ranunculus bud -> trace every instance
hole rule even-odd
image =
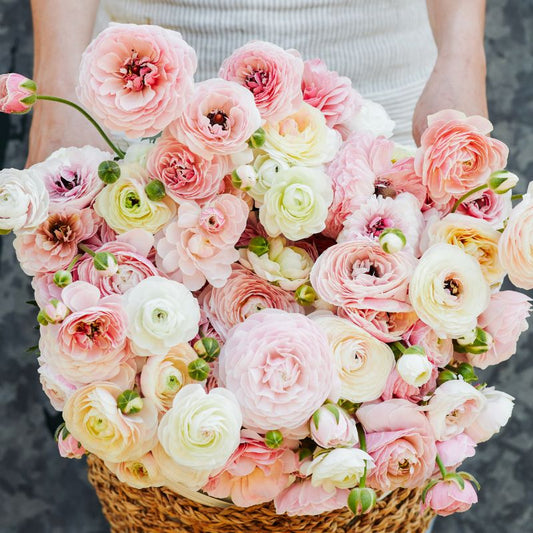
[[[341,408],[333,404],[325,404],[318,409],[314,414],[310,423],[311,437],[321,448],[348,447],[352,447],[356,445],[358,441],[358,435],[355,420],[351,417]]]
[[[100,163],[98,169],[98,176],[104,183],[109,184],[115,183],[120,177],[121,173],[120,167],[117,162],[112,160],[108,160]]]
[[[232,184],[237,188],[246,191],[250,190],[255,184],[257,180],[257,174],[253,166],[249,165],[241,165],[232,172]]]
[[[64,303],[56,299],[51,299],[49,303],[46,305],[42,311],[47,322],[51,324],[56,324],[63,321],[69,313],[69,309],[65,305]]]
[[[282,433],[278,430],[271,430],[266,433],[265,438],[265,443],[269,448],[274,449],[278,448],[282,445],[283,441],[283,437]]]
[[[266,137],[265,132],[263,128],[259,128],[254,132],[250,138],[249,137],[248,143],[251,148],[259,148],[264,145]]]
[[[117,273],[118,269],[118,263],[115,257],[112,253],[108,252],[99,252],[94,255],[93,260],[93,264],[96,270],[103,274],[107,276],[111,276]]]
[[[154,201],[158,201],[163,199],[166,195],[165,186],[160,180],[154,179],[148,183],[145,187],[145,192],[149,200]]]
[[[453,372],[451,370],[445,369],[440,372],[438,377],[437,379],[437,383],[439,386],[446,382],[447,381],[455,380],[457,379],[457,375]]]
[[[36,101],[36,93],[37,87],[34,81],[26,77],[16,73],[0,74],[0,112],[11,114],[23,114],[29,112]]]
[[[127,415],[136,413],[140,412],[143,406],[143,401],[139,394],[135,391],[131,390],[126,390],[117,397],[117,405],[121,412]]]
[[[509,191],[517,185],[519,180],[518,176],[513,173],[506,170],[499,170],[491,174],[488,181],[488,185],[492,190],[498,194],[504,194]]]
[[[417,387],[420,387],[428,382],[431,377],[433,369],[433,366],[425,354],[413,352],[408,353],[407,350],[400,358],[397,363],[397,370],[403,380],[410,385]]]
[[[248,249],[259,257],[269,252],[270,246],[268,241],[265,237],[257,236],[250,240],[248,245]]]
[[[37,322],[42,326],[48,326],[49,324],[48,320],[44,311],[42,310],[40,310],[37,316]]]
[[[366,488],[355,488],[351,490],[348,499],[348,506],[355,515],[357,516],[365,514],[371,511],[376,504],[377,499],[375,491],[373,489],[364,487]]]
[[[193,347],[197,354],[201,358],[207,362],[211,362],[215,361],[218,357],[220,353],[220,346],[218,342],[215,338],[211,337],[203,337],[195,343]]]
[[[464,380],[468,383],[475,382],[479,379],[474,370],[473,366],[467,363],[461,363],[457,368],[457,373],[462,376]]]
[[[454,348],[456,352],[460,353],[481,354],[487,352],[493,344],[492,336],[487,332],[480,328],[476,327],[473,334],[473,339],[469,336],[454,340]]]
[[[379,242],[383,250],[388,253],[395,253],[401,251],[405,247],[406,243],[406,238],[404,234],[401,230],[394,228],[388,228],[381,233],[379,237]]]
[[[311,285],[307,284],[302,284],[295,292],[295,298],[298,303],[303,306],[310,305],[314,303],[317,298],[317,294]]]
[[[87,453],[85,449],[81,443],[76,439],[67,431],[60,431],[57,437],[58,450],[61,457],[72,459],[80,459]]]
[[[72,283],[73,280],[72,275],[69,271],[65,270],[59,270],[54,273],[53,280],[54,284],[60,288],[63,288]]]
[[[188,369],[189,376],[193,379],[197,381],[202,381],[206,380],[210,372],[210,367],[208,363],[202,358],[198,358],[190,363],[189,362]]]

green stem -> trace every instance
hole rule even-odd
[[[395,347],[401,354],[404,354],[406,350],[406,348],[401,342],[397,341],[393,342],[390,344]]]
[[[451,211],[451,213],[455,213],[459,206],[468,198],[472,195],[480,191],[484,190],[488,188],[487,184],[483,184],[469,191],[460,197],[455,203]]]
[[[111,140],[103,130],[99,124],[94,120],[90,114],[86,112],[83,108],[71,101],[58,97],[43,95],[37,95],[36,98],[40,100],[52,101],[62,103],[71,107],[72,107],[81,113],[86,119],[90,121],[92,125],[96,128],[98,132],[109,146],[116,154],[120,159],[123,159],[125,155]]]
[[[365,452],[367,451],[366,444],[366,436],[363,428],[361,424],[357,424],[356,426],[358,434],[360,446],[361,450]],[[361,488],[365,488],[367,475],[367,464],[365,460],[365,466],[363,475],[360,479],[359,486]]]
[[[78,247],[79,249],[85,253],[89,254],[92,258],[93,257],[96,255],[94,251],[92,250],[87,246],[83,244],[79,244]]]
[[[447,475],[447,471],[439,455],[437,453],[436,458],[436,462],[439,468],[441,475],[443,478]]]
[[[69,272],[71,272],[76,263],[81,259],[82,255],[83,254],[80,254],[76,255],[68,266],[66,270]]]
[[[523,194],[515,194],[511,196],[511,200],[522,200],[523,198]]]

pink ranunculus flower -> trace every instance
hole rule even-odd
[[[76,147],[62,148],[54,152],[43,162],[32,167],[41,177],[49,194],[50,202],[50,211],[55,212],[60,211],[65,207],[72,209],[82,209],[90,206],[97,194],[105,186],[98,174],[98,168],[101,162],[112,159],[112,154],[88,145],[80,148]]]
[[[324,234],[335,239],[342,229],[343,221],[354,212],[376,192],[376,184],[378,177],[392,166],[392,156],[394,148],[394,143],[382,137],[377,138],[367,133],[353,133],[342,145],[335,158],[328,166],[326,170],[332,181],[333,192],[334,196],[332,205],[330,206]]]
[[[79,441],[70,434],[68,434],[64,439],[62,430],[59,433],[57,442],[59,454],[64,458],[76,459],[80,459],[87,453],[85,449]]]
[[[94,235],[96,231],[96,216],[90,207],[81,210],[66,208],[61,211],[50,215],[45,222],[40,225],[34,233],[19,234],[14,241],[14,245],[18,259],[24,272],[29,275],[34,275],[38,273],[49,273],[66,268],[78,252],[78,244]]]
[[[445,467],[448,468],[454,469],[462,464],[465,459],[472,457],[475,455],[476,442],[464,432],[449,440],[436,443],[437,448],[437,452]]]
[[[40,365],[38,369],[39,377],[41,385],[53,408],[58,411],[62,411],[67,400],[70,395],[77,390],[78,385],[70,382],[57,372],[51,365],[46,362],[46,357],[41,356],[38,360]]]
[[[417,345],[423,347],[430,362],[442,369],[451,362],[454,353],[453,342],[451,339],[443,339],[439,338],[436,332],[419,319],[408,332],[404,336],[404,340],[411,346]]]
[[[511,193],[503,194],[499,194],[488,188],[475,194],[470,197],[458,207],[457,212],[465,215],[484,220],[491,224],[496,229],[500,229],[503,225],[504,220],[508,218],[512,209]]]
[[[441,203],[447,202],[451,197],[458,197],[470,190],[486,182],[492,172],[505,168],[507,160],[508,150],[504,143],[488,136],[494,127],[486,118],[479,116],[468,117],[460,111],[444,110],[428,117],[428,127],[422,135],[420,147],[415,155],[415,169],[434,200]]]
[[[375,466],[370,473],[368,480],[369,486],[382,491],[392,490],[399,487],[408,488],[416,488],[422,485],[424,481],[431,477],[435,463],[436,453],[435,439],[430,425],[426,417],[417,405],[402,399],[393,399],[375,404],[366,404],[356,411],[356,415],[365,430],[367,442],[367,450],[374,460]]]
[[[201,205],[213,199],[219,191],[225,175],[228,169],[226,158],[218,156],[214,156],[208,160],[194,153],[185,145],[179,142],[170,135],[166,134],[157,140],[153,148],[148,155],[146,164],[148,172],[152,178],[160,180],[165,186],[166,193],[178,203],[186,201],[195,201]]]
[[[193,96],[187,101],[187,108],[179,119],[170,124],[168,132],[195,153],[209,160],[217,155],[230,156],[244,151],[248,149],[247,141],[251,136],[261,125],[261,118],[252,94],[248,90],[236,83],[218,78],[214,78],[196,84]]]
[[[235,50],[223,63],[218,75],[223,79],[236,82],[251,91],[262,118],[272,121],[277,121],[295,112],[302,105],[302,96],[301,87],[304,64],[299,54],[294,50],[285,50],[274,44],[263,41],[252,41]]]
[[[438,482],[435,486],[430,489],[426,495],[425,501],[423,509],[431,508],[438,516],[448,516],[458,512],[464,512],[469,510],[473,504],[477,503],[478,499],[477,494],[473,486],[469,481],[465,480],[465,486],[462,490],[454,480],[443,481]]]
[[[414,403],[418,403],[436,388],[438,375],[438,369],[434,365],[429,381],[420,387],[408,384],[400,375],[396,367],[393,368],[388,378],[385,390],[381,396],[382,400],[389,400],[395,398],[404,399]]]
[[[247,507],[271,501],[283,491],[290,483],[290,474],[298,470],[298,463],[297,454],[284,445],[276,449],[269,448],[262,437],[253,431],[242,429],[241,434],[241,443],[221,471],[211,478],[202,490],[215,498],[231,498],[234,504],[240,507]]]
[[[304,67],[302,85],[303,100],[319,110],[324,114],[328,127],[333,128],[346,122],[358,113],[362,105],[362,97],[352,86],[351,80],[344,76],[340,76],[337,72],[329,70],[323,61],[318,59],[304,61]]]
[[[198,290],[207,282],[214,287],[222,287],[231,274],[231,265],[239,259],[239,252],[234,247],[245,228],[248,215],[248,207],[244,201],[230,194],[222,194],[202,207],[192,202],[187,202],[180,205],[177,220],[169,224],[164,230],[163,236],[157,243],[157,264],[162,271],[183,284],[191,290]]]
[[[52,299],[60,300],[62,289],[55,284],[53,280],[54,276],[54,273],[38,273],[32,278],[31,284],[34,291],[34,297],[37,304],[42,310]]]
[[[209,321],[220,336],[225,339],[230,329],[234,326],[242,322],[254,313],[269,308],[285,310],[290,313],[301,313],[304,309],[297,304],[292,294],[260,278],[252,272],[240,266],[234,265],[232,272],[224,286],[217,288],[208,285],[200,295],[199,302]]]
[[[274,503],[277,514],[282,514],[286,513],[288,516],[311,515],[319,515],[346,507],[349,493],[349,489],[337,489],[333,492],[329,492],[320,486],[313,486],[311,480],[307,479],[308,480],[298,481],[294,483],[286,489],[274,499]]]
[[[182,38],[179,33],[153,25],[118,24],[112,23],[94,39],[82,56],[77,94],[82,104],[87,108],[110,129],[122,132],[132,138],[153,136],[161,131],[172,121],[181,115],[193,89],[193,77],[197,64],[195,52]]]
[[[492,341],[488,351],[480,354],[464,354],[467,361],[476,367],[484,369],[491,365],[495,365],[507,360],[516,352],[519,336],[529,328],[528,319],[531,308],[531,300],[527,295],[514,291],[508,290],[492,294],[488,308],[478,317],[478,326],[491,335]]]
[[[105,252],[112,253],[118,264],[118,271],[112,275],[105,275],[94,267],[93,258],[88,255],[84,256],[77,264],[74,270],[75,279],[87,282],[95,286],[99,289],[102,296],[107,296],[113,294],[123,294],[144,279],[151,276],[160,276],[159,271],[147,257],[152,247],[154,240],[151,234],[141,229],[135,229],[118,236],[116,241],[107,243],[95,250],[95,252]]]
[[[0,75],[0,112],[11,114],[23,114],[29,112],[36,100],[35,92],[37,88],[34,81],[18,73],[9,73]]]
[[[386,253],[378,243],[367,238],[359,238],[356,240],[340,243],[329,248],[320,256],[313,267],[310,278],[313,287],[321,298],[329,303],[343,308],[372,309],[391,312],[403,312],[411,310],[408,297],[408,286],[411,275],[417,261],[409,252],[402,251],[392,254]]]
[[[219,378],[222,385],[234,393],[241,407],[244,427],[263,433],[274,428],[279,430],[286,436],[291,436],[291,430],[296,430],[310,419],[315,410],[319,408],[337,385],[332,352],[325,335],[316,323],[301,314],[270,309],[254,314],[233,328],[229,333],[219,358]]]
[[[317,410],[318,415],[314,415],[310,423],[310,430],[311,438],[321,447],[325,449],[340,447],[354,447],[358,442],[358,435],[355,420],[347,412],[342,409],[338,410],[338,416],[328,408],[328,403]]]

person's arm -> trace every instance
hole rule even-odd
[[[34,35],[34,79],[38,85],[38,93],[76,100],[75,92],[81,55],[91,39],[99,0],[31,0]],[[66,106],[54,102],[40,101],[34,106],[29,146],[28,166],[44,159],[53,151],[62,146],[91,144],[102,147],[102,142],[93,127],[76,111]]]
[[[450,108],[462,111],[469,115],[488,115],[486,95],[486,67],[484,47],[485,12],[486,0],[427,0],[428,15],[438,51],[436,64],[416,107],[413,118],[413,134],[415,141],[419,144],[421,134],[427,126],[427,116],[440,110]]]

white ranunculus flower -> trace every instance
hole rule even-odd
[[[394,354],[389,347],[346,319],[338,317],[328,312],[318,311],[308,316],[319,325],[326,335],[334,355],[336,372],[340,380],[340,397],[355,403],[371,401],[379,398],[385,389],[388,377],[394,366],[395,362]]]
[[[397,363],[397,370],[402,379],[407,383],[415,387],[420,387],[425,384],[430,380],[433,370],[433,366],[425,355],[416,353],[406,353],[400,357]]]
[[[279,161],[271,158],[268,154],[260,153],[255,159],[253,165],[256,172],[256,182],[248,192],[248,193],[256,202],[257,206],[260,206],[264,201],[264,195],[270,188],[275,180],[278,173],[289,168],[289,164],[283,160]]]
[[[298,111],[277,122],[271,122],[264,125],[265,135],[265,143],[261,148],[275,160],[286,161],[289,165],[308,166],[317,166],[331,161],[337,153],[342,141],[340,134],[336,131],[327,127],[325,118],[322,112],[304,102]]]
[[[395,126],[395,122],[391,119],[383,106],[376,102],[367,99],[363,99],[363,104],[359,112],[348,122],[342,125],[352,132],[368,132],[376,136],[383,136],[387,138],[392,137]]]
[[[458,338],[471,332],[477,326],[477,317],[487,308],[490,298],[490,288],[484,277],[479,263],[471,256],[465,253],[460,247],[447,244],[435,244],[425,252],[414,271],[409,287],[409,295],[412,306],[421,320],[435,330],[438,336],[442,338]]]
[[[485,396],[473,386],[461,380],[452,380],[444,383],[436,389],[426,408],[428,418],[437,441],[446,441],[460,434],[473,423],[482,411],[487,403]]]
[[[365,465],[369,471],[374,465],[372,458],[369,454],[358,448],[337,448],[328,452],[320,454],[310,462],[303,465],[301,470],[304,475],[311,476],[311,484],[316,487],[321,486],[326,492],[333,492],[337,489],[348,489],[357,486],[364,473]]]
[[[207,393],[200,384],[191,384],[182,388],[174,398],[173,407],[162,416],[158,432],[159,440],[165,451],[177,464],[199,470],[214,470],[223,466],[240,443],[240,431],[242,424],[242,416],[240,408],[234,395],[231,391],[223,388],[216,388]]]
[[[43,181],[36,172],[30,168],[25,170],[11,169],[4,169],[0,171],[0,232],[19,231],[33,231],[48,218],[49,196]]]
[[[198,326],[200,319],[200,312],[198,303],[192,294],[183,284],[160,277],[154,276],[145,279],[135,286],[127,291],[124,297],[124,305],[128,318],[128,325],[127,336],[132,342],[132,348],[137,355],[143,356],[168,354],[169,349],[183,342],[189,342],[198,332]]]
[[[158,465],[151,452],[150,452],[137,459],[118,463],[106,461],[105,464],[108,469],[115,474],[120,481],[136,488],[159,487],[164,484],[164,478]]]
[[[481,391],[487,401],[476,420],[466,430],[466,434],[472,438],[477,443],[485,442],[491,438],[494,434],[498,433],[503,426],[505,426],[511,417],[514,405],[514,398],[508,394],[497,390],[493,387],[489,387]]]
[[[271,187],[264,196],[264,203],[260,208],[259,217],[268,234],[273,237],[283,234],[287,238],[295,241],[306,238],[323,230],[328,212],[328,208],[332,201],[333,195],[330,179],[323,171],[317,168],[297,167],[292,167],[278,173]]]
[[[139,141],[131,143],[127,148],[123,162],[128,165],[139,165],[144,168],[146,168],[146,163],[148,155],[153,148],[155,143],[148,141]]]

